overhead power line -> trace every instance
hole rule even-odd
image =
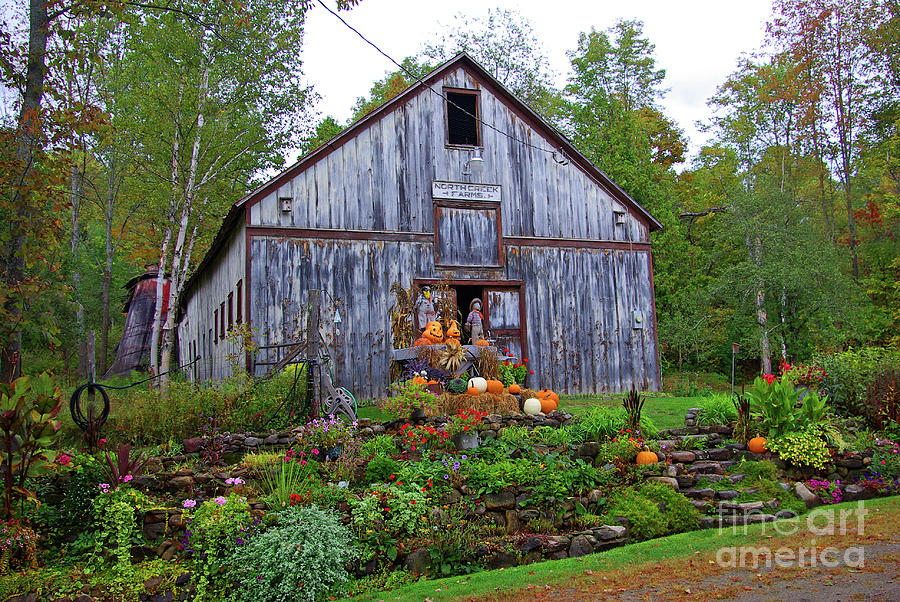
[[[471,113],[428,84],[412,71],[393,58],[349,23],[335,11],[324,3],[323,0],[317,0],[322,7],[336,18],[345,26],[392,63],[408,76],[426,88],[446,102],[478,122],[503,136],[520,144],[551,155],[556,162],[564,165],[569,162],[561,150],[549,149],[532,144],[496,127],[492,124]]]

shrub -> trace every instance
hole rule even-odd
[[[873,457],[872,468],[885,477],[891,478],[900,476],[900,444],[888,442],[889,445],[878,447]]]
[[[670,487],[661,483],[653,483],[644,484],[639,490],[640,494],[665,506],[661,511],[665,521],[666,534],[677,533],[697,529],[699,522],[699,513],[686,497],[675,491]]]
[[[236,548],[245,544],[247,539],[252,533],[251,527],[252,521],[249,506],[244,498],[231,494],[227,498],[221,496],[205,502],[197,508],[187,521],[183,543],[185,551],[192,554],[197,561],[198,569],[197,587],[198,599],[222,599],[226,584],[217,578],[224,567],[223,560],[232,554]],[[186,500],[185,507],[191,507],[192,500]]]
[[[132,539],[140,532],[135,513],[149,502],[145,495],[125,484],[111,486],[104,483],[99,486],[100,492],[93,500],[95,522],[99,525],[99,532],[96,537],[94,555],[97,560],[102,560],[104,551],[111,550],[114,557],[117,572],[128,574],[132,573],[131,556]]]
[[[774,462],[767,460],[761,460],[759,461],[742,461],[740,465],[736,468],[737,472],[746,474],[745,480],[749,482],[760,480],[775,480],[778,469]]]
[[[603,464],[611,463],[617,460],[627,463],[633,463],[642,447],[642,441],[631,437],[623,438],[616,438],[601,445],[600,451],[598,457]]]
[[[698,417],[698,423],[705,425],[727,425],[736,422],[738,418],[738,413],[733,401],[728,395],[720,394],[716,394],[701,401],[699,405],[701,411]]]
[[[874,378],[866,390],[864,414],[869,425],[876,429],[883,430],[892,423],[896,424],[900,423],[900,369],[892,367],[883,370]]]
[[[778,454],[781,459],[797,466],[809,466],[823,471],[831,457],[826,443],[817,433],[815,429],[803,429],[805,430],[792,432],[770,440],[767,444],[769,450]]]
[[[427,499],[423,493],[410,487],[376,485],[371,491],[365,493],[359,498],[352,498],[348,501],[351,511],[351,527],[357,539],[360,550],[360,559],[365,562],[383,555],[392,561],[396,559],[398,553],[397,538],[401,536],[411,537],[420,536],[427,531],[429,510]]]
[[[270,496],[272,505],[284,507],[290,503],[292,495],[302,495],[315,481],[313,477],[316,472],[317,462],[311,458],[307,459],[304,452],[295,453],[291,448],[280,462],[269,468],[261,471],[260,489]]]
[[[900,365],[900,347],[881,348],[877,347],[865,347],[816,357],[815,361],[823,367],[826,373],[821,389],[828,395],[835,409],[845,416],[863,415],[865,393],[878,374],[887,367]]]
[[[228,575],[235,585],[231,597],[236,600],[282,601],[293,600],[317,600],[332,592],[338,593],[351,578],[344,566],[357,556],[351,542],[351,532],[342,525],[339,516],[334,512],[310,508],[289,508],[274,515],[277,525],[250,540],[247,545],[239,548],[227,559]]]
[[[606,514],[611,519],[622,517],[628,519],[630,526],[630,535],[634,540],[639,541],[660,537],[666,534],[666,520],[660,510],[659,504],[654,500],[641,494],[634,488],[625,488],[614,493]]]
[[[399,472],[401,466],[400,463],[392,459],[381,456],[376,456],[370,461],[366,467],[366,482],[371,483],[378,482],[385,483],[389,482],[391,476]]]

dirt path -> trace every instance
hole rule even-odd
[[[624,567],[610,572],[589,569],[565,583],[546,585],[529,585],[518,591],[487,599],[508,601],[541,600],[589,601],[609,599],[624,600],[739,600],[749,602],[777,601],[878,600],[900,601],[900,514],[886,512],[872,512],[861,534],[853,525],[842,534],[822,535],[799,533],[793,537],[769,536],[748,541],[760,555],[760,563],[754,568],[753,555],[746,555],[743,569],[738,555],[705,553],[653,563]],[[766,564],[763,546],[772,552],[790,550],[796,555],[803,549],[803,562],[784,560],[780,568],[773,560]],[[814,549],[816,559],[814,563],[810,560]],[[594,564],[586,557],[585,566]]]

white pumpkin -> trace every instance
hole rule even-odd
[[[529,398],[525,400],[523,407],[523,411],[528,415],[536,415],[541,412],[542,409],[540,400],[533,398]]]
[[[487,389],[487,382],[485,378],[479,377],[474,377],[469,379],[467,387],[471,388],[473,387],[479,390],[479,393],[485,393]]]

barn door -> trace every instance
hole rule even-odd
[[[522,360],[525,342],[525,326],[523,322],[524,309],[522,302],[520,287],[485,287],[485,308],[486,330],[490,331],[490,336],[496,340],[496,345],[501,351],[508,348],[509,354]]]

